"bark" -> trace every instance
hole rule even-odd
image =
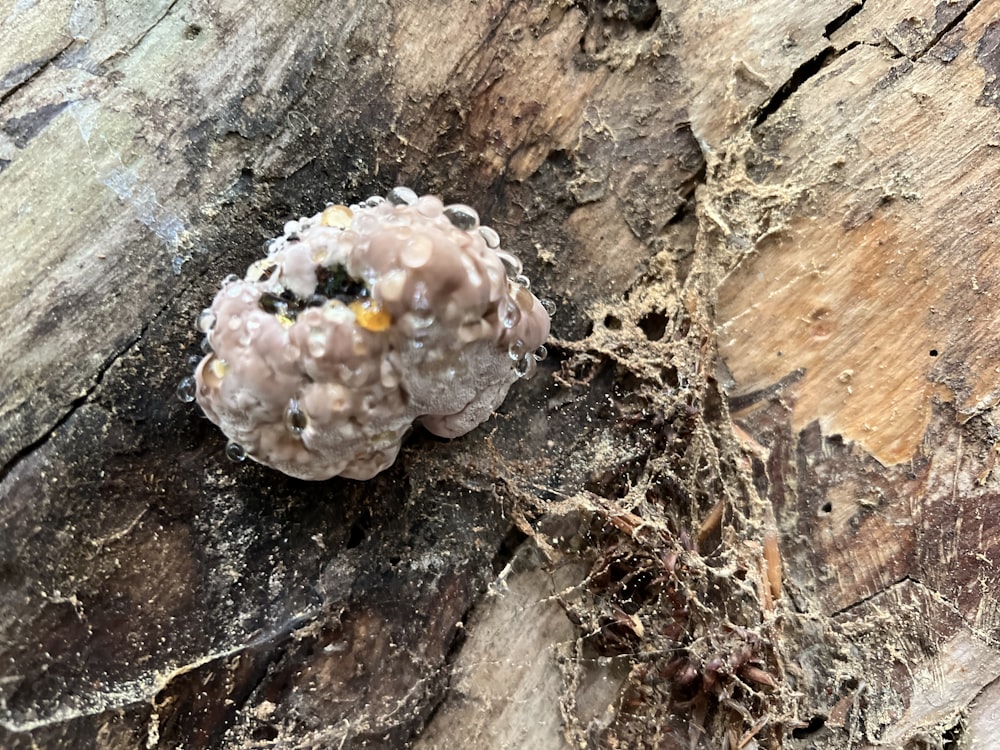
[[[0,747],[600,747],[717,748],[989,747],[997,730],[997,433],[996,195],[1000,3],[988,0],[673,2],[450,3],[24,0],[0,5],[0,227],[2,394],[0,412]],[[384,192],[397,183],[473,205],[524,261],[535,288],[558,303],[550,358],[486,426],[454,442],[415,433],[392,468],[370,482],[305,483],[224,459],[225,438],[173,393],[200,344],[192,322],[226,274],[242,272],[287,219]]]

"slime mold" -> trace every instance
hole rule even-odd
[[[444,205],[440,199],[397,186],[386,198],[374,197],[354,206],[330,205],[317,215],[286,223],[283,236],[269,242],[268,256],[251,264],[244,278],[226,277],[211,306],[199,315],[196,327],[206,335],[205,355],[177,391],[183,401],[196,400],[206,415],[230,440],[226,453],[236,461],[247,457],[294,477],[317,481],[336,476],[367,480],[391,465],[414,421],[439,437],[454,438],[472,430],[492,414],[517,379],[530,375],[545,352],[553,303],[535,298],[518,258],[502,249],[496,231],[481,225],[476,211],[463,204]]]

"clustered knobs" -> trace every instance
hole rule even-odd
[[[317,481],[335,476],[367,480],[393,463],[405,435],[416,420],[436,435],[452,438],[469,432],[493,413],[517,379],[530,375],[545,354],[553,303],[535,297],[518,258],[501,248],[497,232],[479,222],[478,214],[465,204],[444,205],[440,199],[397,186],[384,198],[375,196],[356,206],[331,205],[315,216],[286,223],[283,235],[270,242],[267,256],[251,264],[244,278],[227,276],[213,302],[197,319],[197,328],[206,335],[205,355],[177,390],[182,401],[197,400],[207,417],[231,439],[226,454],[235,461],[248,457],[295,477]]]

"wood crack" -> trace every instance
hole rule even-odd
[[[919,60],[932,50],[954,29],[965,20],[970,13],[978,6],[980,0],[972,0],[966,8],[959,13],[956,17],[946,24],[920,52],[911,58],[913,62]]]
[[[859,44],[855,42],[841,49],[829,44],[796,68],[786,80],[771,96],[768,100],[761,104],[751,126],[756,127],[762,124],[773,114],[806,83],[817,75],[833,61]],[[852,6],[825,26],[823,35],[827,40],[854,17],[863,10],[866,1],[862,0]]]
[[[119,50],[107,58],[104,62],[110,62],[118,58],[127,56],[141,44],[147,37],[172,11],[181,0],[173,0],[158,18],[157,18],[144,30],[140,34],[130,45]]]
[[[117,348],[105,359],[97,370],[90,387],[82,394],[67,405],[64,412],[39,436],[16,452],[0,469],[0,486],[21,461],[46,444],[76,413],[81,407],[88,403],[101,386],[107,373],[144,338],[147,332],[179,295],[183,294],[187,287],[183,286],[165,299],[163,303],[149,318],[136,335],[127,340],[123,345]]]
[[[1,106],[23,88],[39,77],[54,63],[63,56],[66,51],[76,43],[72,39],[56,52],[48,57],[38,61],[37,68],[30,73],[22,80],[12,86],[9,90],[4,93],[0,94],[0,106]],[[6,76],[10,76],[9,72]]]
[[[319,613],[317,609],[293,615],[272,630],[244,643],[225,649],[209,653],[203,657],[173,668],[168,674],[158,679],[151,675],[133,680],[133,691],[118,689],[108,697],[116,697],[120,700],[98,701],[76,709],[65,709],[47,717],[24,721],[0,719],[0,728],[13,733],[30,732],[45,727],[63,724],[87,716],[95,715],[146,700],[152,700],[159,693],[163,692],[177,678],[217,661],[228,659],[253,650],[285,641],[296,632],[316,619]],[[252,695],[254,687],[246,695]],[[280,658],[279,651],[274,658]],[[261,679],[267,674],[265,669]]]

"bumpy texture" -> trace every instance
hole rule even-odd
[[[372,198],[360,205],[330,206],[315,216],[287,223],[284,236],[271,242],[268,257],[251,264],[245,278],[229,277],[197,322],[211,348],[195,370],[195,396],[207,416],[230,438],[230,457],[248,457],[295,477],[317,481],[338,475],[356,479],[370,478],[393,463],[406,433],[417,419],[436,436],[457,437],[477,427],[503,401],[511,384],[534,369],[536,360],[544,357],[550,310],[530,292],[517,258],[501,250],[496,232],[480,225],[476,212],[464,205],[444,206],[438,198],[396,187],[386,199]]]

